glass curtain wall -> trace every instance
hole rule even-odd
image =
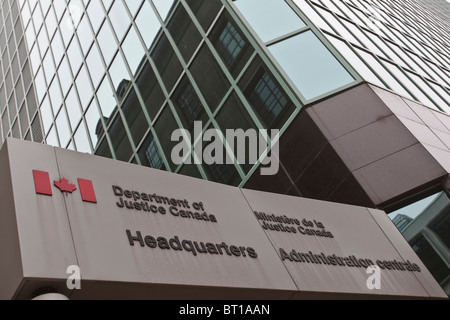
[[[46,1],[2,0],[0,43],[3,56],[0,89],[0,101],[2,113],[2,141],[9,136],[47,143],[51,145],[94,154],[237,186],[243,183],[260,164],[209,165],[203,164],[175,165],[171,160],[171,153],[177,142],[170,141],[172,132],[181,127],[192,133],[194,121],[201,121],[203,130],[214,128],[223,132],[227,129],[285,129],[293,116],[310,100],[357,82],[295,11],[282,0],[264,1],[264,11],[268,14],[271,1],[279,18],[286,14],[291,18],[285,27],[275,28],[267,39],[273,43],[269,48],[286,72],[271,60],[269,51],[263,47],[253,32],[253,23],[244,22],[235,5],[245,5],[245,0],[235,2],[223,0],[70,0]],[[297,45],[308,46],[302,53],[302,63],[293,67],[305,70],[297,78],[288,73],[294,61],[290,51]],[[310,65],[311,59],[318,56],[322,57],[323,75],[315,75],[314,69],[318,65]],[[324,83],[317,90],[308,80]],[[234,151],[227,147],[228,157],[235,160]],[[193,149],[202,141],[192,141]],[[294,37],[284,37],[293,31]]]
[[[435,1],[411,0],[407,1],[369,0],[288,0],[285,2],[293,2],[326,37],[366,81],[394,92],[405,97],[422,103],[428,107],[448,113],[450,112],[450,20],[442,18],[435,13],[440,7],[450,9],[450,3],[443,1]],[[442,17],[445,11],[440,10]]]

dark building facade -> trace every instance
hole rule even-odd
[[[450,217],[449,213],[450,203],[449,198],[444,193],[435,198],[425,210],[418,216],[407,224],[406,228],[399,229],[410,244],[419,257],[426,265],[436,280],[450,297],[450,240],[448,231],[450,227]]]

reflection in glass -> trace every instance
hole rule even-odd
[[[93,92],[88,75],[86,67],[85,68],[84,64],[78,75],[76,81],[76,85],[79,93],[81,93],[79,96],[81,100],[83,110],[85,110],[88,104],[92,98]]]
[[[44,58],[43,62],[43,66],[46,78],[47,78],[47,81],[49,81],[53,78],[55,71],[55,67],[53,61],[53,57],[50,50],[49,50]]]
[[[111,9],[108,14],[112,25],[119,41],[120,43],[127,31],[130,24],[129,16],[128,15],[124,5],[121,1],[114,1],[114,3]]]
[[[77,41],[74,39],[71,43],[67,51],[67,53],[73,74],[77,74],[78,70],[81,66],[83,57],[82,58],[82,53]]]
[[[219,125],[222,132],[224,132],[228,129],[238,130],[241,129],[245,132],[250,129],[258,130],[257,128],[247,111],[235,92],[234,91],[230,97],[227,100],[216,117],[216,120]],[[247,173],[253,166],[250,160],[250,148],[246,148],[245,162],[240,164]],[[238,154],[238,145],[239,144],[235,143],[233,153],[234,151],[235,159]],[[250,138],[246,139],[246,143],[251,143]]]
[[[93,100],[85,116],[87,125],[87,128],[94,148],[96,148],[97,147],[98,137],[96,133],[96,129],[99,124],[101,126],[100,120],[100,116],[98,111],[98,107],[96,101],[97,100]]]
[[[64,57],[59,68],[58,73],[59,78],[63,95],[64,96],[66,95],[69,89],[72,84],[72,76],[70,70],[69,65],[67,61],[67,57]]]
[[[127,135],[125,129],[122,119],[118,113],[112,123],[111,127],[109,128],[108,133],[111,138],[112,146],[118,160],[125,161],[129,161],[132,155],[132,149]],[[111,122],[108,121],[107,125]]]
[[[208,176],[209,180],[211,180],[220,183],[237,186],[239,183],[240,177],[234,165],[218,164],[214,164],[210,165],[203,165],[204,169]]]
[[[232,21],[225,12],[219,19],[216,25],[209,36],[210,39],[223,61],[234,77],[238,76],[244,66],[247,62],[254,50],[247,39],[244,37],[243,33]]]
[[[171,11],[173,5],[174,6],[176,2],[177,1],[170,0],[152,0],[162,20],[165,21]]]
[[[227,65],[229,67],[234,63],[239,55],[242,51],[246,44],[245,40],[241,36],[231,23],[232,22],[227,21],[225,26],[216,43],[216,47],[223,60]]]
[[[122,49],[131,71],[134,75],[140,65],[145,53],[137,34],[134,28],[132,28],[127,35],[122,45]]]
[[[117,44],[110,26],[109,23],[104,23],[97,37],[98,43],[99,45],[105,61],[107,65],[109,64],[111,60],[114,56],[117,49]]]
[[[200,178],[201,179],[202,177],[196,165],[184,165],[180,170],[178,173],[179,174],[196,178]]]
[[[61,147],[65,148],[69,142],[71,133],[65,108],[61,108],[61,109],[56,119],[56,124],[60,141],[61,145]]]
[[[96,155],[108,158],[112,158],[112,154],[111,152],[107,141],[105,137],[100,143],[95,154]]]
[[[125,4],[126,3],[128,8],[133,16],[134,16],[136,12],[144,0],[125,0]]]
[[[55,126],[53,126],[46,138],[46,144],[56,147],[60,147],[60,146],[56,132]]]
[[[161,29],[161,26],[157,18],[148,1],[145,1],[135,21],[140,33],[142,36],[147,48],[151,48],[156,36]]]
[[[240,82],[240,86],[253,109],[259,117],[264,127],[272,129],[281,129],[284,123],[293,111],[293,104],[274,77],[266,68],[262,61],[258,57],[252,64]]]
[[[183,122],[184,127],[189,130],[193,129],[195,121],[205,121],[206,115],[204,108],[195,91],[192,85],[189,81],[186,76],[185,76],[178,87],[173,96],[172,100],[177,109],[178,113],[181,118]]]
[[[176,81],[180,75],[183,69],[180,62],[177,57],[165,33],[160,39],[156,47],[151,55],[167,89],[171,91]]]
[[[103,62],[96,44],[94,44],[91,49],[86,59],[86,63],[94,86],[96,87],[102,78],[104,74]]]
[[[81,118],[81,112],[77,96],[76,89],[75,87],[72,87],[65,101],[66,107],[68,112],[70,124],[71,124],[72,128],[75,128]]]
[[[225,184],[237,186],[240,182],[240,176],[236,168],[233,164],[227,164],[227,156],[225,152],[223,154],[223,159],[220,163],[214,163],[210,165],[203,163],[202,166],[209,180]],[[204,152],[208,145],[204,143],[202,152]],[[212,127],[207,128],[212,130]],[[193,164],[188,166],[194,166]]]
[[[136,145],[138,145],[146,132],[149,126],[140,103],[135,92],[134,88],[132,88],[129,94],[124,100],[122,104],[122,109],[132,137]]]
[[[207,46],[203,45],[191,66],[190,70],[196,82],[210,109],[214,111],[229,89],[230,85],[223,72]]]
[[[158,119],[154,127],[155,131],[160,143],[162,149],[167,158],[170,159],[171,157],[171,153],[173,149],[178,143],[171,140],[171,133],[180,128],[177,123],[171,110],[167,104]],[[171,161],[168,162],[172,170],[176,170],[176,165]]]
[[[434,231],[436,234],[447,247],[450,251],[450,215],[448,212],[444,212],[439,215],[430,225],[430,229]]]
[[[80,40],[80,42],[83,52],[84,55],[86,55],[93,41],[93,35],[90,28],[88,20],[87,15],[84,15],[81,21],[79,26],[76,31]]]
[[[154,120],[158,112],[162,106],[165,100],[165,97],[159,84],[149,62],[145,60],[145,64],[141,71],[141,72],[136,81],[138,87],[145,104],[145,106],[151,119]]]
[[[355,81],[352,77],[340,63],[311,31],[308,31],[283,41],[274,45],[269,48],[271,52],[300,91],[305,98],[309,100]]]
[[[51,102],[53,106],[57,111],[62,104],[63,98],[61,94],[59,83],[56,78],[55,78],[51,85],[50,84],[49,93]]]
[[[79,127],[74,135],[75,142],[77,151],[87,153],[91,153],[91,149],[85,127],[84,121],[82,121]]]
[[[442,259],[436,252],[427,240],[423,236],[419,236],[416,240],[411,243],[413,249],[431,273],[436,280],[436,281],[440,282],[444,280],[450,272],[450,270]]]
[[[222,6],[221,0],[186,0],[186,1],[195,15],[199,22],[205,32],[209,29],[209,27],[217,15]]]
[[[150,133],[139,151],[139,156],[141,163],[145,166],[152,167],[150,168],[165,170],[164,163],[156,143],[152,134]]]
[[[187,13],[183,6],[180,5],[176,10],[167,27],[176,44],[182,55],[185,61],[188,62],[196,49],[202,38],[195,25],[190,18]]]
[[[268,73],[262,70],[261,76],[259,81],[256,85],[253,91],[250,95],[250,100],[256,105],[260,105],[264,108],[260,108],[260,115],[261,115],[264,120],[265,118],[267,123],[271,123],[271,119],[275,119],[280,113],[287,104],[287,100],[281,92],[273,81]]]
[[[327,37],[332,43],[346,59],[346,60],[350,62],[353,68],[355,68],[362,77],[366,80],[382,88],[386,88],[385,86],[379,79],[357,55],[352,51],[347,43],[342,40],[338,40],[337,38],[330,36]]]
[[[307,26],[284,0],[239,0],[234,2],[238,8],[256,32],[264,42],[269,41],[291,32]]]
[[[91,0],[87,9],[88,14],[93,27],[95,34],[98,30],[104,19],[103,8],[101,2],[101,0]],[[56,5],[56,3],[62,3],[62,1],[53,1],[54,5]]]
[[[110,117],[113,111],[115,111],[116,103],[115,99],[114,98],[113,93],[109,84],[108,78],[104,78],[104,79],[97,93],[97,95],[100,106],[103,116],[108,117]]]
[[[114,88],[118,88],[119,84],[125,79],[129,79],[130,78],[128,73],[127,68],[121,54],[119,52],[114,59],[114,60],[109,70],[109,71]]]
[[[48,133],[53,122],[53,114],[49,100],[47,95],[40,107],[40,112],[42,116],[42,121],[44,128],[45,133]],[[9,128],[9,123],[7,127],[4,122],[3,127],[5,131],[6,127],[7,129],[5,132],[10,129]],[[7,119],[6,113],[3,117],[3,119]]]

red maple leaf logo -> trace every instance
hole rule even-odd
[[[68,196],[68,193],[71,193],[77,189],[77,188],[74,184],[70,184],[68,180],[64,178],[63,178],[58,181],[54,181],[54,185],[61,190],[61,191],[66,193],[66,196]]]

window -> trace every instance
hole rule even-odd
[[[107,158],[112,158],[112,155],[108,144],[106,138],[104,138],[99,144],[99,145],[95,153],[95,155],[101,156]]]
[[[235,25],[231,22],[226,13],[219,18],[219,20],[209,37],[216,49],[222,60],[235,78],[238,76],[244,66],[247,62],[254,50],[252,46],[250,46],[248,40],[243,35],[242,31]]]
[[[246,132],[250,129],[256,130],[258,133],[257,128],[246,109],[239,98],[235,92],[233,92],[224,104],[220,111],[216,116],[216,120],[220,127],[222,132],[224,132],[228,129],[232,129],[234,130],[241,129]],[[250,160],[251,152],[250,148],[246,147],[245,162],[240,164],[244,171],[246,173],[250,171],[254,164]],[[238,145],[235,143],[233,152],[236,157],[238,154]],[[246,139],[246,143],[251,143],[250,139]]]
[[[292,37],[274,45],[269,48],[271,52],[297,87],[307,101],[351,83],[355,80],[354,79],[318,38],[310,30],[299,35]]]
[[[122,119],[118,113],[113,122],[113,123],[108,131],[109,136],[111,137],[111,141],[118,160],[125,161],[129,161],[132,155],[132,150],[130,142],[126,133],[124,125]]]
[[[151,48],[157,36],[161,29],[161,26],[156,15],[152,9],[148,1],[145,1],[138,15],[135,20],[136,25],[147,47],[147,48]]]
[[[139,152],[139,154],[142,164],[151,168],[165,170],[163,160],[156,143],[154,139],[154,136],[150,133],[148,137],[146,138],[144,143]]]
[[[270,73],[262,66],[260,66],[245,89],[244,93],[248,100],[267,128],[276,128],[282,126],[282,120],[284,117],[292,112],[292,102],[287,97],[280,87],[280,86],[271,73]],[[248,72],[252,72],[253,65]],[[245,79],[248,75],[243,78]]]
[[[183,69],[168,39],[166,35],[162,35],[156,47],[151,55],[159,72],[168,91],[171,91],[176,81],[180,75]]]
[[[199,44],[202,38],[195,25],[190,18],[183,6],[180,5],[176,10],[167,27],[169,31],[177,45],[185,61],[188,62],[192,56]]]
[[[179,129],[179,125],[175,119],[170,107],[166,104],[163,110],[155,124],[154,129],[159,141],[160,146],[165,155],[169,160],[173,149],[178,143],[171,140],[171,134],[177,129]],[[177,165],[171,161],[169,161],[170,168],[174,171],[177,169]]]
[[[220,183],[229,185],[238,186],[241,181],[241,178],[234,164],[226,164],[227,160],[227,156],[224,149],[223,156],[223,160],[219,163],[214,163],[209,165],[205,163],[202,166],[208,178],[208,180]],[[202,147],[203,147],[202,153],[204,153],[208,145],[204,143]],[[207,128],[209,129],[213,129],[213,125]]]
[[[149,126],[140,103],[135,92],[134,88],[132,88],[128,96],[123,100],[122,110],[129,128],[132,137],[136,145],[138,145],[146,132]]]
[[[165,97],[161,88],[151,67],[149,62],[147,60],[141,72],[136,81],[138,87],[145,104],[145,106],[152,120],[154,119],[165,101]]]
[[[206,32],[213,21],[217,15],[222,6],[221,0],[188,0],[186,1],[197,18],[197,19],[203,28],[205,32]]]
[[[183,121],[185,128],[189,130],[193,129],[195,120],[196,121],[204,120],[206,114],[204,109],[194,89],[188,79],[185,76],[182,81],[178,87],[172,99],[172,100],[177,108],[179,114]]]
[[[411,243],[412,247],[419,257],[436,280],[436,281],[441,282],[450,274],[450,270],[445,263],[429,243],[423,236],[419,236],[416,240]]]
[[[305,27],[304,23],[300,18],[284,0],[238,0],[235,3],[238,8],[264,42],[272,40],[283,35],[299,29]]]
[[[218,52],[222,57],[225,63],[229,66],[231,66],[244,47],[246,43],[237,31],[231,24],[230,22],[227,22],[225,28],[219,38],[218,47]]]
[[[149,146],[146,151],[146,155],[148,162],[152,168],[159,169],[162,167],[162,159],[160,155],[154,140],[152,140]]]
[[[261,116],[269,123],[271,123],[269,119],[273,119],[277,117],[287,103],[287,100],[281,92],[268,74],[264,71],[262,75],[260,80],[256,86],[249,99],[257,105],[262,106],[261,110]]]
[[[216,164],[210,165],[204,165],[205,170],[210,180],[220,183],[229,184],[237,186],[239,182],[239,176],[234,165]]]
[[[229,88],[230,84],[207,46],[203,45],[191,66],[190,70],[198,86],[210,109],[214,111],[222,100]]]
[[[441,214],[430,224],[429,228],[435,232],[446,246],[450,249],[450,232],[449,234],[450,226],[450,214],[447,210],[445,212]]]
[[[157,10],[161,17],[161,19],[165,21],[170,13],[172,12],[174,5],[175,7],[176,2],[172,0],[153,0],[153,2]]]

